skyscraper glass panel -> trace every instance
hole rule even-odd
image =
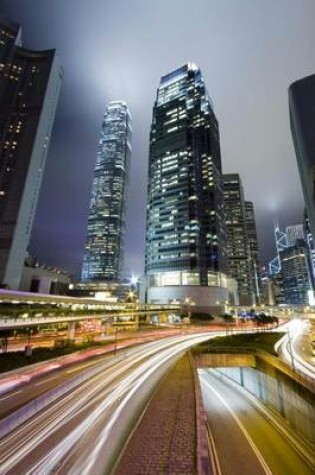
[[[123,260],[126,220],[126,209],[129,173],[131,154],[131,118],[127,105],[123,102],[110,102],[106,109],[101,129],[101,133],[95,167],[88,223],[87,240],[82,272],[82,280],[87,281],[99,281],[118,282],[121,278]]]

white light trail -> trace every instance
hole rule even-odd
[[[3,439],[0,443],[0,473],[6,473],[17,469],[22,462],[27,475],[37,475],[52,472],[56,473],[66,464],[71,467],[68,473],[76,474],[103,473],[103,468],[98,465],[101,457],[107,452],[103,449],[111,442],[111,432],[113,428],[123,416],[122,412],[133,398],[138,398],[140,388],[165,364],[178,356],[190,347],[217,335],[212,333],[207,335],[203,334],[168,338],[167,340],[150,343],[130,350],[117,361],[117,358],[100,365],[100,371],[95,375],[67,394]],[[45,445],[45,454],[42,450]]]

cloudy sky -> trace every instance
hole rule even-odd
[[[301,221],[303,202],[301,188],[290,133],[287,97],[287,88],[294,80],[315,72],[315,0],[66,0],[0,0],[0,13],[23,25],[23,45],[35,49],[56,48],[64,68],[65,75],[32,240],[32,251],[41,261],[79,274],[84,249],[88,208],[100,126],[106,103],[111,100],[126,100],[133,118],[133,152],[128,220],[126,269],[140,274],[143,268],[146,190],[149,131],[153,104],[160,76],[188,61],[196,62],[202,70],[220,126],[223,172],[239,172],[243,180],[246,199],[255,202],[262,264],[272,258],[275,251],[273,240],[273,220],[278,219],[281,227]]]

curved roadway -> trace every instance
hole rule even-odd
[[[101,474],[108,473],[116,459],[125,440],[142,410],[144,403],[150,395],[161,376],[187,348],[206,340],[213,335],[196,335],[175,337],[133,348],[118,356],[95,363],[93,375],[88,376],[86,380],[36,414],[18,428],[0,440],[0,474],[36,474],[41,475],[45,473],[64,474]],[[16,395],[17,399],[21,397],[23,393]]]
[[[199,370],[203,399],[207,415],[208,424],[215,449],[219,475],[309,475],[314,474],[314,470],[306,462],[301,455],[261,412],[245,397],[243,392],[238,391],[234,385],[230,385],[226,381],[214,376],[213,371]]]

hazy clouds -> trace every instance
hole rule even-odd
[[[56,48],[65,70],[65,78],[34,231],[32,249],[42,261],[75,271],[80,269],[85,238],[87,213],[100,124],[107,101],[121,99],[128,103],[133,119],[133,139],[132,176],[128,214],[127,267],[139,273],[143,266],[145,208],[149,130],[153,103],[160,76],[189,60],[199,65],[204,75],[220,126],[223,172],[239,172],[243,180],[246,199],[254,201],[257,215],[263,261],[273,255],[272,220],[277,217],[283,226],[300,220],[303,208],[302,195],[290,133],[287,99],[287,86],[296,79],[315,72],[315,2],[311,0],[159,0],[142,0],[0,0],[0,12],[23,25],[24,46],[37,49]]]

